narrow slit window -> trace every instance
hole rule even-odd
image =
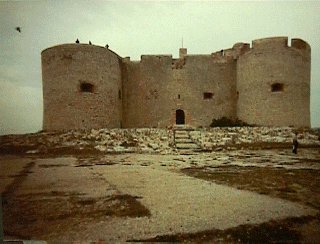
[[[281,92],[285,89],[284,88],[283,84],[279,83],[275,83],[271,85],[271,91],[274,92]]]
[[[90,83],[81,83],[80,86],[80,91],[82,92],[93,93],[94,87],[94,85]]]
[[[122,99],[121,90],[118,91],[118,97],[120,101]]]
[[[213,97],[213,93],[211,92],[204,92],[203,95],[203,99],[212,99]]]

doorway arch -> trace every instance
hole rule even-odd
[[[181,125],[181,124],[185,124],[185,114],[183,110],[179,109],[177,110],[176,111],[176,124]]]

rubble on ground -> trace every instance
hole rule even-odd
[[[147,128],[142,128],[140,129],[94,129],[86,131],[51,132],[43,132],[31,134],[19,135],[7,135],[0,137],[0,151],[7,146],[23,147],[26,153],[32,154],[39,153],[45,153],[54,149],[73,148],[79,151],[89,149],[105,153],[128,153],[132,152],[137,153],[159,153],[166,154],[171,152],[174,148],[172,144],[172,130]]]
[[[57,153],[72,149],[77,152],[86,151],[102,153],[146,153],[171,154],[177,152],[174,141],[173,129],[141,128],[137,129],[94,129],[86,131],[50,132],[43,132],[20,135],[8,135],[0,136],[0,154],[8,153],[13,154],[16,152],[31,154],[44,154],[52,152]],[[289,127],[229,127],[218,128],[204,128],[189,130],[190,139],[200,147],[200,150],[210,151],[243,149],[252,145],[268,145],[291,144],[294,133],[296,129]],[[320,146],[319,136],[313,131],[309,129],[299,131],[298,138],[299,144],[303,146]]]
[[[200,130],[191,131],[190,135],[193,140],[204,149],[208,150],[226,147],[230,149],[235,149],[244,146],[257,145],[261,144],[262,147],[267,144],[271,146],[273,144],[291,144],[294,134],[297,130],[291,127],[220,127],[214,128],[204,128]],[[320,146],[319,136],[313,131],[309,129],[300,129],[298,132],[298,140],[300,145],[307,146]]]

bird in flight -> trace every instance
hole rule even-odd
[[[15,28],[20,34],[21,32],[21,27],[17,27]]]

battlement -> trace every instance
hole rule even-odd
[[[240,42],[242,43],[237,43],[233,45],[232,49],[234,50],[234,54],[238,57],[243,54],[249,51],[250,51],[250,44],[248,43],[244,43]]]
[[[172,55],[141,55],[140,65],[141,64],[145,64],[166,66],[170,66],[172,62]]]
[[[237,59],[239,56],[250,50],[250,45],[246,43],[237,43],[231,48],[227,49],[223,49],[219,51],[212,53],[211,55],[216,62],[232,62],[232,61]]]
[[[114,53],[114,52],[109,49],[106,48],[101,46],[95,45],[86,44],[74,43],[64,43],[66,44],[61,44],[46,48],[47,49],[42,50],[41,54],[52,49],[62,49],[83,48],[93,48],[91,49],[97,48],[102,49],[108,51],[108,50]],[[118,57],[119,55],[115,53]]]
[[[130,61],[130,57],[124,57],[123,59],[122,57],[122,62],[125,63],[130,63],[131,59]]]
[[[270,38],[265,38],[254,40],[252,42],[252,48],[255,49],[270,49],[282,47],[287,47],[288,45],[288,37],[272,37]]]
[[[308,43],[301,39],[296,38],[292,38],[294,39],[291,39],[291,47],[302,50],[310,51],[311,49],[310,45]]]
[[[290,47],[288,44],[288,37],[270,37],[272,38],[267,38],[259,39],[252,41],[252,48],[255,49],[269,49],[283,47]],[[301,39],[296,38],[292,38],[291,41],[291,47],[302,50],[309,50],[311,49],[309,44],[303,40]]]
[[[173,58],[173,55],[141,55],[139,60],[132,60],[128,57],[121,57],[107,47],[81,43],[63,44],[47,48],[41,52],[44,110],[43,129],[48,130],[81,129],[99,128],[164,127],[182,122],[194,126],[209,126],[213,119],[218,119],[222,117],[237,118],[250,124],[277,126],[310,126],[310,113],[309,113],[311,49],[308,43],[298,38],[293,38],[288,45],[288,37],[272,37],[253,40],[252,44],[240,42],[230,47],[206,54],[188,54],[187,48],[180,48],[178,58]],[[275,84],[281,88],[273,89]]]
[[[49,63],[56,59],[64,60],[66,62],[70,62],[74,59],[80,59],[84,58],[84,55],[88,57],[89,59],[95,57],[100,56],[104,57],[109,56],[115,58],[119,59],[118,60],[122,59],[118,54],[111,50],[107,48],[100,46],[89,44],[82,44],[74,43],[70,44],[62,44],[50,47],[46,49],[44,49],[41,53],[43,63],[44,62],[48,64]]]
[[[237,59],[241,55],[253,49],[270,49],[282,47],[288,47],[288,37],[272,37],[268,38],[264,38],[258,39],[252,41],[252,48],[249,43],[238,43],[234,44],[232,48],[226,49],[222,49],[219,51],[214,52],[210,54],[187,54],[187,48],[179,48],[179,60],[187,57],[191,58],[197,56],[201,57],[211,55],[211,57],[218,61],[226,61],[231,59],[229,58]],[[40,54],[47,52],[51,50],[61,50],[61,52],[68,50],[92,50],[105,52],[109,52],[115,55],[125,63],[132,62],[129,57],[123,58],[113,51],[105,47],[96,45],[89,44],[75,43],[67,43],[54,46],[44,49]],[[145,62],[158,60],[164,63],[171,63],[177,60],[173,59],[171,54],[164,55],[162,54],[160,55],[141,55],[140,61]],[[310,45],[302,39],[296,38],[291,39],[291,47],[296,49],[310,51]]]

